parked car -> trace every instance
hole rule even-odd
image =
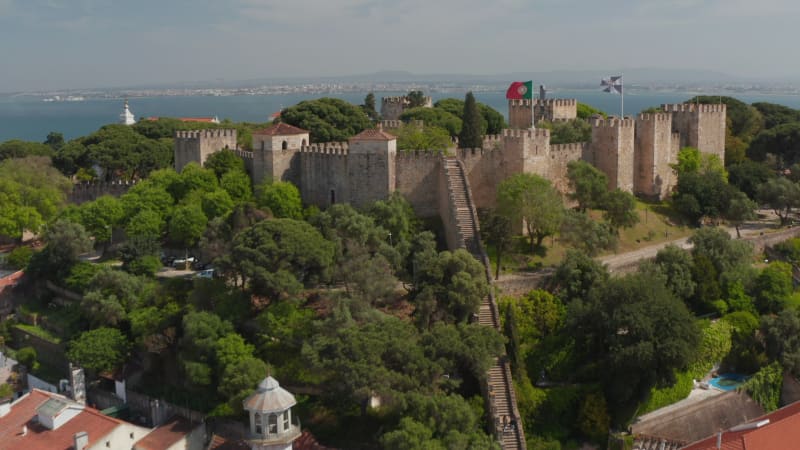
[[[214,277],[214,268],[209,268],[211,269],[207,269],[199,271],[195,276],[198,278],[206,278],[210,279]]]
[[[190,256],[191,257],[186,258],[182,258],[176,259],[172,262],[173,267],[178,268],[185,268],[187,263],[191,264],[195,262],[195,258]]]

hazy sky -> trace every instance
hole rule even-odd
[[[0,0],[0,91],[117,86],[162,82],[372,73],[385,70],[402,70],[418,73],[449,73],[482,74],[569,69],[603,69],[611,71],[639,67],[666,67],[706,69],[747,76],[779,77],[800,75],[800,59],[797,52],[800,0],[791,0],[351,0]]]

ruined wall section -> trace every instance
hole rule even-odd
[[[673,172],[670,165],[676,162],[677,154],[674,150],[672,127],[672,116],[667,113],[657,113],[653,114],[641,114],[636,118],[634,160],[634,194],[653,199],[662,199],[667,196],[675,182]]]
[[[234,129],[215,129],[211,130],[180,130],[175,133],[173,146],[174,154],[174,166],[176,171],[180,172],[185,166],[191,162],[196,162],[203,165],[209,156],[214,153],[223,149],[230,149],[232,150],[237,148],[237,131]]]
[[[573,143],[550,145],[550,150],[549,173],[548,178],[556,189],[563,194],[568,194],[571,190],[567,176],[568,164],[573,161],[582,160],[586,160],[591,163],[590,146],[589,142],[582,142],[578,143]]]
[[[634,143],[635,121],[630,118],[622,119],[612,116],[607,119],[594,117],[592,121],[591,156],[596,167],[607,175],[609,182],[609,190],[618,188],[624,191],[632,193],[634,182]]]
[[[438,195],[440,166],[442,154],[438,152],[421,150],[417,151],[407,151],[399,152],[396,157],[396,184],[395,189],[402,194],[411,205],[418,216],[423,217],[435,217],[439,215],[438,207],[439,201]]]
[[[673,131],[680,134],[680,147],[692,146],[698,148],[701,152],[718,155],[723,162],[725,155],[726,109],[726,104],[664,104],[661,109],[672,115]]]

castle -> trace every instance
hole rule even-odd
[[[494,206],[497,187],[501,181],[516,173],[534,173],[549,179],[560,192],[568,192],[567,166],[570,161],[583,160],[592,164],[608,176],[609,189],[620,189],[646,198],[661,199],[668,195],[677,180],[669,164],[676,163],[680,147],[691,146],[724,159],[726,109],[724,104],[685,104],[663,105],[661,112],[640,114],[636,117],[592,117],[591,141],[556,145],[550,143],[550,130],[533,127],[533,122],[567,120],[576,118],[577,101],[573,99],[549,99],[545,100],[509,100],[509,128],[497,135],[485,136],[482,148],[456,149],[454,157],[461,162],[470,186],[472,199],[478,208]],[[235,130],[178,131],[175,137],[175,167],[177,171],[190,162],[203,163],[210,154],[224,148],[232,149],[243,158],[255,184],[269,180],[290,181],[298,187],[305,202],[324,208],[340,201],[362,206],[400,191],[422,217],[439,216],[446,201],[444,161],[445,155],[428,151],[397,151],[396,138],[384,129],[400,125],[398,120],[385,120],[377,129],[368,129],[344,142],[311,144],[308,131],[280,122],[253,134],[253,152],[237,150]],[[383,104],[382,111],[389,105],[403,105],[392,98]]]
[[[381,115],[384,120],[398,120],[405,110],[411,108],[411,99],[407,96],[396,96],[392,97],[383,97],[381,104]],[[431,96],[424,96],[423,99],[423,103],[422,107],[431,108],[433,104]]]

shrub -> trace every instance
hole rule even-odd
[[[10,268],[10,269],[19,270],[26,268],[34,252],[30,247],[24,246],[20,246],[11,251],[6,257],[5,262],[6,266]]]
[[[778,410],[783,379],[783,370],[779,362],[775,362],[770,365],[765,367],[760,370],[740,388],[744,390],[758,403],[768,412]]]
[[[16,353],[16,357],[18,362],[26,366],[29,371],[35,371],[38,367],[37,354],[36,350],[32,347],[25,347],[20,349]]]

